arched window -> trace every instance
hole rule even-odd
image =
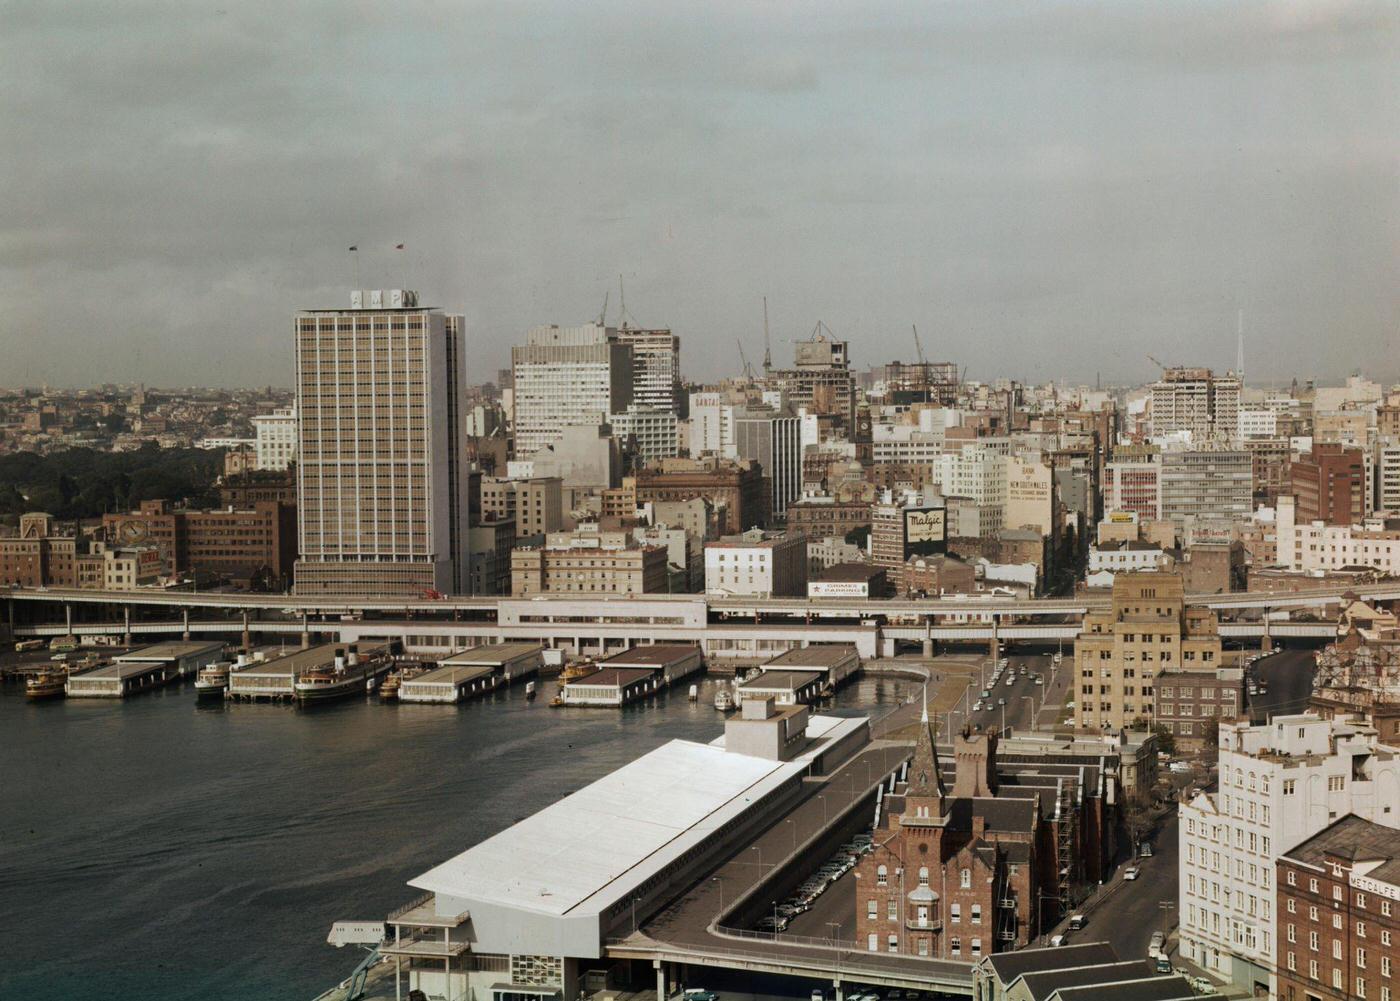
[[[965,868],[960,871],[960,887],[964,889],[970,888],[971,884],[971,872],[969,868]]]
[[[927,867],[920,867],[918,877],[919,885],[924,886],[928,886],[929,876],[929,871]]]
[[[877,885],[883,886],[887,884],[888,876],[887,866],[882,864],[877,867]]]

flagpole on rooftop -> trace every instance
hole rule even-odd
[[[359,262],[358,249],[357,245],[351,245],[348,251],[352,255],[354,279],[354,288],[358,290],[360,287]]]

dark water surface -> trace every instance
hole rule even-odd
[[[192,686],[177,686],[124,701],[64,701],[29,705],[14,686],[0,694],[0,1000],[213,1001],[259,998],[307,1001],[348,974],[362,954],[324,944],[334,919],[378,919],[416,894],[405,881],[671,738],[710,740],[721,732],[721,716],[712,708],[713,682],[704,682],[699,703],[687,702],[684,688],[622,711],[547,708],[547,695],[530,704],[519,689],[464,706],[395,706],[355,700],[306,712],[274,704],[197,707]],[[865,678],[843,689],[837,703],[846,710],[889,705],[915,691],[908,682]]]

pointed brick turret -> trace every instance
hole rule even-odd
[[[906,800],[905,817],[926,822],[943,818],[946,812],[947,793],[942,779],[936,747],[934,730],[927,711],[926,696],[913,757],[910,763],[905,796]]]

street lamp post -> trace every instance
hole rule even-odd
[[[715,876],[711,880],[719,885],[720,901],[720,916],[722,919],[725,908],[724,903],[724,892],[723,881],[721,877]]]
[[[787,818],[786,823],[791,827],[792,833],[792,851],[795,853],[797,845],[797,834],[795,824],[793,818]]]
[[[1035,731],[1037,724],[1037,715],[1035,709],[1035,701],[1034,696],[1022,696],[1021,700],[1031,702],[1030,730]]]
[[[758,866],[760,870],[760,881],[762,877],[763,864],[761,849],[760,845],[755,844],[750,848],[758,854]]]

